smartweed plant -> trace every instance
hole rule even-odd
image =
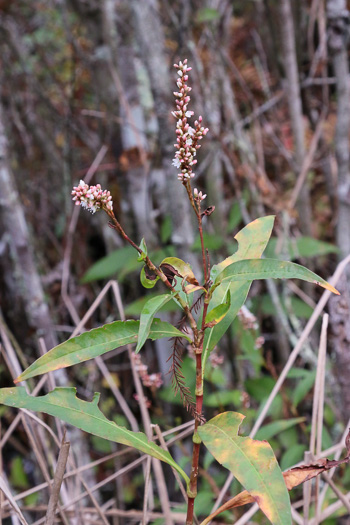
[[[221,413],[206,423],[203,411],[203,380],[208,357],[225,333],[244,304],[253,279],[296,278],[314,283],[337,294],[337,290],[320,277],[302,266],[289,262],[261,258],[272,232],[274,216],[266,216],[253,221],[237,234],[238,250],[232,255],[210,268],[208,252],[204,242],[202,220],[214,212],[214,207],[205,205],[206,195],[192,185],[194,178],[200,141],[210,132],[202,123],[202,116],[192,123],[193,111],[189,110],[191,88],[188,84],[190,68],[186,59],[174,66],[177,71],[176,109],[172,113],[176,120],[176,136],[174,166],[197,220],[201,246],[202,280],[194,274],[190,265],[177,257],[166,257],[158,266],[151,261],[143,238],[139,244],[130,239],[114,213],[111,193],[99,185],[89,186],[83,181],[73,189],[72,194],[76,205],[81,206],[94,213],[101,209],[107,214],[111,225],[137,252],[138,260],[143,263],[141,282],[147,288],[159,287],[159,294],[147,301],[138,320],[116,321],[73,338],[52,349],[26,369],[14,382],[21,382],[38,375],[83,362],[126,344],[136,344],[136,353],[140,352],[147,339],[174,338],[172,370],[174,390],[178,391],[194,419],[193,448],[190,474],[186,473],[167,451],[147,439],[146,434],[131,431],[108,420],[98,408],[99,393],[89,402],[78,399],[74,388],[58,388],[44,396],[34,397],[29,395],[24,387],[0,389],[0,402],[10,406],[48,413],[93,434],[137,449],[172,466],[184,479],[187,489],[187,512],[186,525],[193,524],[199,469],[200,448],[205,446],[220,463],[230,470],[247,491],[237,496],[231,507],[255,500],[273,524],[291,524],[291,511],[288,489],[291,485],[284,478],[269,443],[237,435],[244,416],[234,412]],[[195,358],[195,400],[191,399],[190,393],[181,369],[181,356],[185,342],[191,345]],[[174,326],[155,317],[160,308],[170,301],[174,301],[183,315],[180,324]],[[202,523],[208,523],[211,515]]]

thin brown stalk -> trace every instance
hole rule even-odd
[[[70,443],[62,440],[62,442],[58,458],[54,477],[53,482],[51,488],[51,493],[47,509],[45,525],[53,525],[55,517],[55,512],[57,507],[59,496],[60,491],[67,462],[70,447]]]

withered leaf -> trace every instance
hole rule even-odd
[[[205,216],[210,216],[215,210],[215,206],[210,206],[205,210],[203,211],[201,215],[202,217]]]
[[[152,270],[148,268],[149,267],[145,265],[144,267],[144,271],[147,278],[147,279],[151,280],[155,280],[157,277],[156,273]]]
[[[167,263],[162,263],[159,267],[167,278],[171,285],[175,284],[176,286],[176,281],[175,276],[179,276],[177,277],[183,278],[183,276],[171,265]]]

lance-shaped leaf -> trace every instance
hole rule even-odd
[[[238,312],[245,302],[251,285],[251,282],[226,282],[216,287],[209,305],[208,314],[214,308],[226,301],[227,292],[230,291],[231,295],[231,303],[229,311],[223,320],[218,324],[212,328],[206,330],[204,339],[202,360],[204,373],[207,360],[210,353],[218,343],[233,321]],[[254,258],[260,258],[270,238],[274,222],[274,216],[267,216],[255,220],[248,225],[235,235],[235,239],[238,243],[238,248],[235,253],[217,265],[213,266],[211,273],[211,280],[215,282],[216,276],[220,273],[228,266],[237,261]]]
[[[224,303],[220,304],[211,310],[210,311],[207,315],[205,319],[205,324],[210,327],[212,327],[216,325],[222,321],[227,314],[230,308],[231,302],[231,297],[230,290],[228,290],[227,293],[226,300]]]
[[[27,394],[25,387],[18,387],[16,388],[6,388],[0,389],[0,403],[8,406],[28,409],[37,412],[43,412],[59,418],[64,421],[72,425],[85,431],[108,440],[136,448],[140,451],[167,463],[177,470],[184,478],[188,483],[188,477],[180,467],[178,466],[169,453],[154,443],[149,441],[146,435],[140,432],[133,432],[117,425],[112,421],[108,420],[99,409],[98,405],[100,394],[96,392],[91,402],[84,401],[76,397],[76,388],[57,388],[45,395],[36,397]]]
[[[295,263],[285,261],[281,261],[277,259],[249,259],[247,260],[235,262],[223,270],[216,278],[215,283],[220,283],[236,281],[250,281],[258,279],[266,279],[270,278],[277,279],[286,279],[295,278],[314,283],[338,295],[340,294],[335,288],[326,281],[306,268]]]
[[[343,464],[348,464],[350,460],[349,454],[343,460],[337,461],[336,460],[320,459],[314,463],[309,465],[302,465],[283,472],[283,476],[286,486],[289,491],[295,487],[331,469],[339,466]],[[207,517],[200,525],[207,525],[216,517],[223,512],[237,507],[256,502],[249,492],[245,490],[232,498],[221,506],[214,512]]]
[[[116,348],[132,343],[137,343],[139,327],[140,321],[128,320],[130,321],[117,321],[92,330],[84,333],[65,342],[55,347],[42,356],[26,369],[15,381],[17,383],[38,375],[77,364],[101,355]],[[174,327],[169,323],[154,318],[148,337],[153,340],[163,338],[184,337],[191,342],[191,338]]]
[[[154,316],[158,310],[174,297],[170,294],[163,294],[152,298],[147,301],[142,310],[140,318],[140,321],[137,346],[135,351],[138,353],[142,347],[149,336],[153,319],[154,319]]]
[[[270,445],[266,442],[254,440],[248,437],[238,436],[238,431],[244,415],[233,412],[227,412],[218,415],[204,425],[198,428],[198,433],[206,446],[219,463],[229,469],[250,494],[273,525],[288,525],[292,523],[290,502],[287,488],[284,482],[283,476]]]

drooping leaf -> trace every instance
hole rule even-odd
[[[217,460],[232,472],[237,479],[246,489],[273,525],[288,525],[292,523],[290,502],[288,492],[282,474],[270,445],[266,442],[254,440],[248,437],[238,436],[238,430],[244,416],[234,412],[226,412],[219,415],[198,428],[198,432],[205,445]]]
[[[236,281],[250,281],[258,279],[265,279],[272,278],[274,279],[295,278],[314,283],[338,295],[340,294],[333,286],[323,279],[303,266],[290,262],[284,261],[280,261],[276,259],[247,259],[247,260],[235,262],[223,270],[216,278],[215,284]]]
[[[230,308],[231,302],[231,297],[230,290],[227,291],[226,301],[210,310],[205,319],[205,324],[212,327],[216,325],[222,321],[227,314]]]
[[[212,328],[206,330],[204,339],[202,360],[204,373],[207,360],[210,353],[218,343],[229,327],[246,300],[251,284],[250,282],[228,282],[220,285],[216,288],[211,299],[208,310],[208,314],[212,309],[225,302],[227,293],[229,290],[231,295],[231,303],[230,308],[227,314],[221,322]],[[235,235],[235,239],[238,243],[238,248],[235,253],[220,263],[214,266],[211,271],[211,280],[215,280],[217,276],[228,266],[236,261],[253,258],[259,258],[261,257],[270,237],[274,222],[274,216],[267,216],[258,219],[252,222]]]
[[[152,298],[147,301],[142,310],[140,318],[140,322],[139,329],[137,346],[135,352],[138,353],[144,344],[148,337],[150,332],[152,322],[157,311],[161,309],[166,303],[170,301],[174,297],[170,294],[163,294]]]
[[[129,320],[131,321],[117,321],[92,330],[84,333],[65,342],[55,347],[42,356],[26,369],[15,381],[17,383],[38,375],[77,364],[98,356],[102,355],[107,352],[130,343],[137,343],[139,327],[140,321]],[[183,337],[190,341],[190,337],[180,331],[167,322],[154,319],[148,337],[153,340],[162,338]]]
[[[117,424],[107,419],[100,410],[98,406],[100,394],[95,392],[92,402],[84,401],[76,397],[76,388],[57,388],[45,395],[36,397],[27,394],[25,387],[6,388],[0,389],[0,403],[11,407],[24,408],[37,412],[43,412],[59,418],[72,425],[85,431],[108,440],[136,448],[138,450],[167,463],[177,470],[184,478],[188,483],[188,477],[180,467],[178,466],[169,453],[154,443],[149,441],[146,435],[140,432],[133,432],[117,425]]]

